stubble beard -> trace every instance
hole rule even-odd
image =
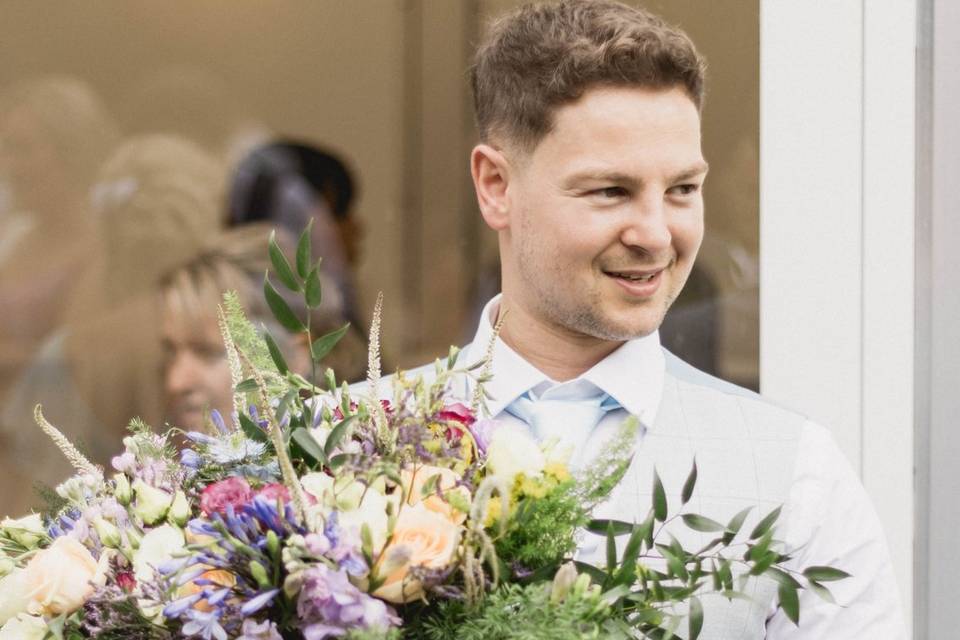
[[[574,275],[556,271],[549,279],[544,278],[542,272],[535,273],[531,265],[544,264],[539,256],[534,256],[529,246],[523,245],[518,253],[518,274],[529,299],[517,303],[526,305],[528,310],[554,327],[567,332],[611,342],[623,342],[647,336],[658,330],[678,291],[671,291],[662,302],[653,300],[637,305],[636,314],[646,316],[653,305],[662,306],[654,318],[640,326],[632,326],[627,322],[619,322],[604,311],[602,292],[597,287],[582,293],[571,286],[565,291],[555,283],[574,282]]]

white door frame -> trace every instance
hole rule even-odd
[[[914,288],[916,31],[917,0],[838,0],[831,2],[761,0],[760,209],[761,242],[760,339],[761,391],[797,409],[830,428],[873,499],[888,538],[909,624],[913,608],[914,482]]]

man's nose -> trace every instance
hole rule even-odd
[[[652,255],[658,255],[670,249],[672,242],[672,234],[670,230],[667,208],[662,196],[647,196],[638,200],[626,211],[621,234],[621,242],[628,247],[642,250]]]

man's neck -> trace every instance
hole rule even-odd
[[[506,312],[499,336],[508,346],[539,370],[553,380],[560,382],[574,379],[591,368],[621,346],[623,342],[608,341],[572,332],[558,327],[546,326],[538,319],[534,318],[518,305],[511,305],[505,300],[501,300],[498,316]]]

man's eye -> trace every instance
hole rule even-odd
[[[698,184],[681,184],[683,185],[678,185],[671,188],[669,191],[675,195],[687,196],[685,195],[691,195],[697,192],[700,188]]]
[[[616,199],[624,197],[628,194],[625,188],[619,187],[607,187],[595,190],[591,193],[606,199]]]

